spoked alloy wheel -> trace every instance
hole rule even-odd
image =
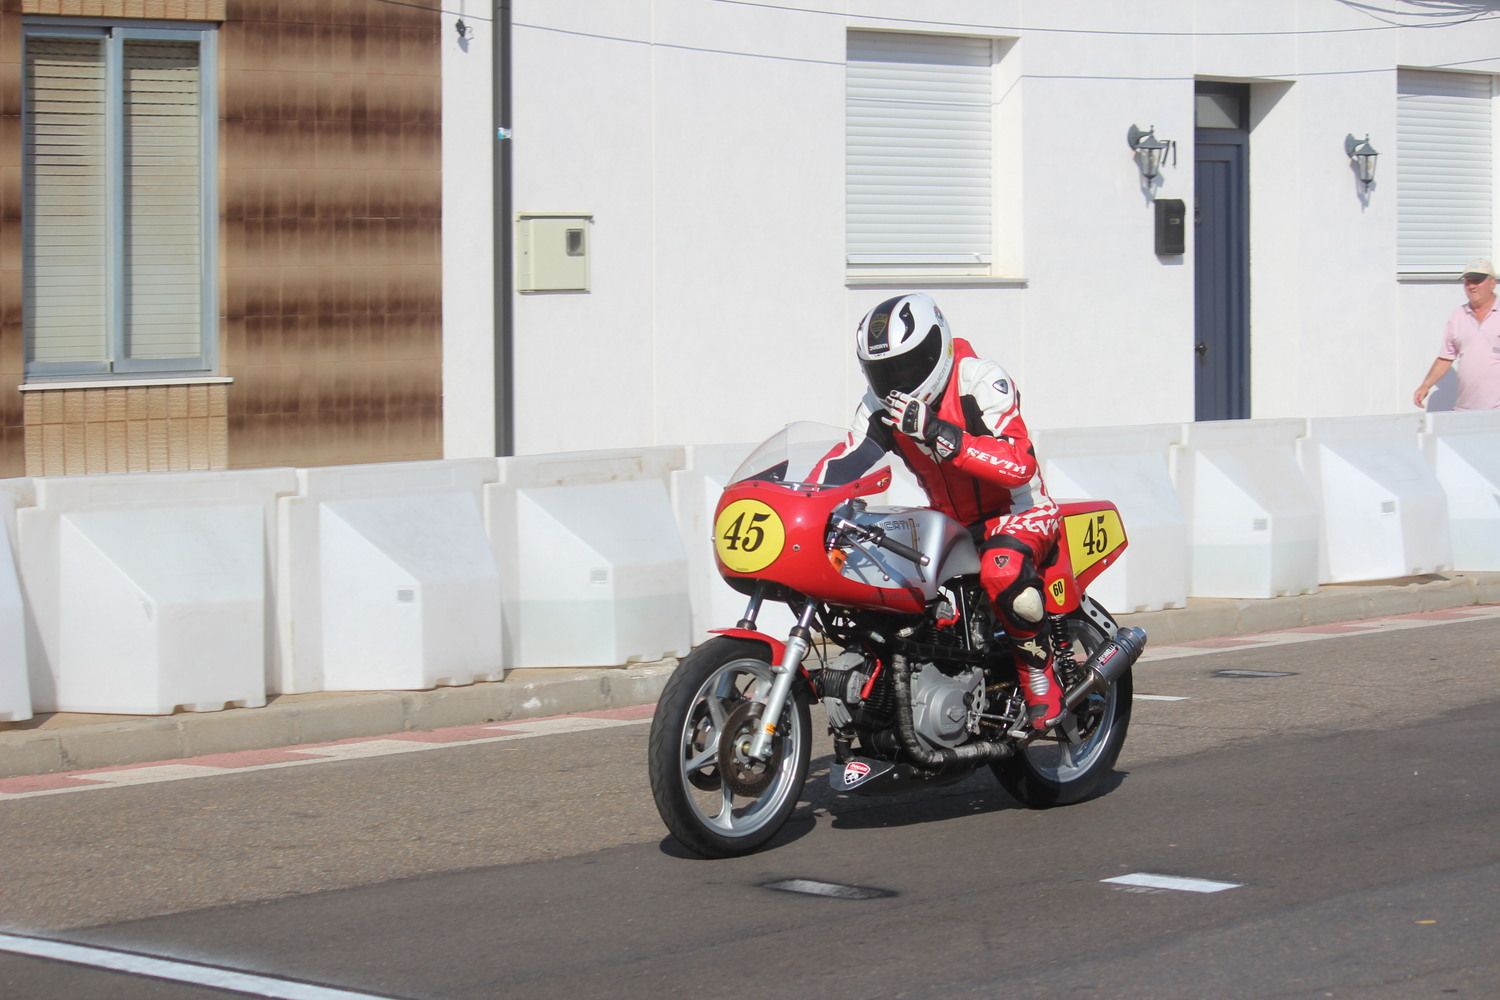
[[[1035,808],[1075,803],[1091,795],[1113,768],[1126,737],[1132,708],[1132,674],[1129,670],[1103,694],[1093,693],[1050,733],[1030,743],[1016,756],[992,765],[992,769],[1007,791],[1027,806]],[[1067,621],[1076,659],[1081,666],[1107,637],[1098,625],[1078,614]]]
[[[719,636],[700,647],[682,661],[664,689],[653,720],[649,746],[649,771],[653,794],[660,815],[675,838],[694,852],[709,857],[730,857],[755,851],[779,831],[798,801],[807,772],[810,753],[810,721],[807,691],[799,679],[778,724],[769,759],[761,764],[744,753],[755,730],[761,723],[761,706],[752,699],[769,691],[773,675],[767,646],[760,642]]]

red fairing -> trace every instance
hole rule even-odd
[[[727,505],[750,498],[773,508],[785,531],[785,543],[773,563],[752,573],[737,572],[726,566],[715,549],[716,564],[722,576],[730,580],[762,581],[782,585],[794,591],[832,604],[916,613],[925,609],[925,599],[919,587],[874,587],[842,576],[831,560],[825,539],[833,510],[849,499],[882,491],[889,486],[889,469],[841,487],[795,488],[772,482],[749,480],[733,484],[723,492],[714,515],[715,523]]]

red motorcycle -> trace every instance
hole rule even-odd
[[[816,424],[793,424],[757,448],[735,473],[716,507],[714,533],[716,560],[722,578],[749,598],[743,619],[687,655],[666,685],[655,712],[649,742],[649,773],[656,806],[669,831],[686,847],[705,857],[729,857],[753,852],[777,834],[799,800],[809,766],[812,737],[809,706],[815,698],[825,705],[835,753],[828,780],[834,791],[868,793],[960,778],[987,764],[1008,792],[1030,808],[1072,803],[1089,796],[1113,767],[1126,737],[1132,707],[1132,667],[1147,642],[1142,629],[1120,627],[1084,590],[1127,546],[1118,510],[1106,500],[1059,504],[1064,531],[1055,559],[1043,572],[1049,634],[1067,711],[1057,726],[1040,736],[1030,729],[1007,637],[992,614],[980,582],[977,545],[967,528],[934,509],[869,506],[865,499],[890,487],[889,465],[837,484],[812,480],[844,432]],[[784,641],[757,630],[756,621],[766,601],[785,602],[798,620]]]

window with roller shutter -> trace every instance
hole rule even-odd
[[[28,377],[205,372],[215,361],[214,245],[215,235],[213,88],[203,84],[214,79],[212,29],[71,26],[28,23],[24,46],[23,119],[24,317]]]
[[[1457,274],[1469,259],[1492,256],[1493,247],[1493,77],[1487,75],[1417,70],[1398,71],[1397,117],[1398,271],[1410,274]]]
[[[993,102],[994,42],[987,38],[851,31],[847,40],[846,107],[846,262],[850,269],[901,267],[965,272],[986,272],[993,259]]]

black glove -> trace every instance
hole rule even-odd
[[[951,459],[959,450],[962,440],[962,432],[959,427],[937,416],[929,405],[914,397],[899,391],[893,391],[886,398],[884,402],[891,415],[887,422],[897,430],[923,443],[941,460]]]

